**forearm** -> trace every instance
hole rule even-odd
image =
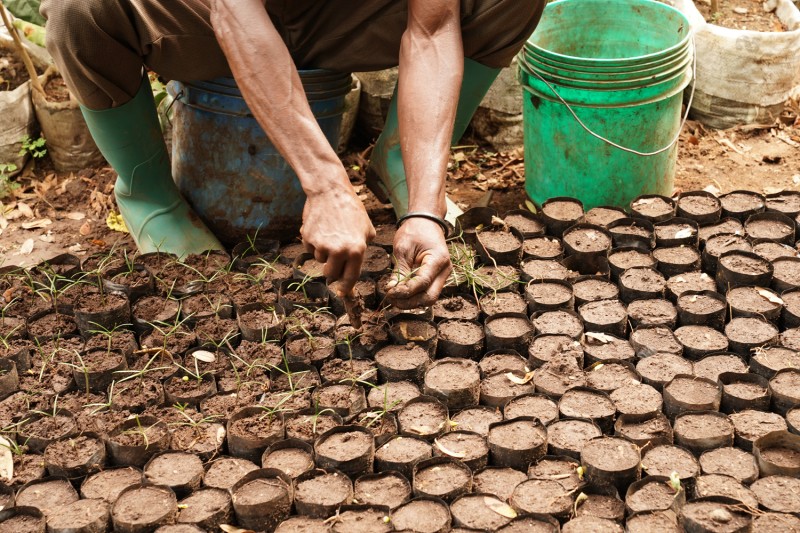
[[[272,142],[297,174],[304,190],[309,196],[343,187],[350,187],[348,178],[336,154],[321,131],[309,106],[299,75],[288,50],[274,26],[260,0],[217,0],[212,7],[211,21],[218,40],[226,56],[238,85],[253,114]]]
[[[398,95],[400,141],[409,192],[409,211],[427,211],[443,216],[445,212],[445,180],[454,122],[463,73],[463,50],[458,12],[459,2],[452,2],[449,13],[432,19],[425,19],[424,8],[416,14],[410,9],[408,27],[401,41]]]

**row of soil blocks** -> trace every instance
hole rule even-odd
[[[380,226],[356,289],[365,309],[359,331],[350,324],[341,299],[324,284],[325,268],[297,246],[257,240],[236,247],[230,255],[214,252],[179,260],[166,254],[58,256],[29,270],[0,270],[0,531],[220,531],[355,531],[567,531],[782,531],[800,528],[800,271],[796,240],[800,195],[785,192],[768,197],[741,191],[718,198],[700,191],[675,198],[648,196],[635,200],[627,210],[600,207],[586,212],[575,199],[548,200],[537,214],[519,210],[502,216],[488,208],[465,212],[450,243],[453,272],[441,298],[430,308],[402,310],[386,304],[393,228]]]

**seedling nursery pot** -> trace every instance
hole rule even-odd
[[[319,436],[314,444],[314,448],[317,466],[328,469],[333,468],[341,471],[352,478],[365,473],[372,472],[374,460],[375,448],[374,436],[370,430],[361,426],[345,425],[343,426],[335,427]]]
[[[168,448],[170,437],[168,429],[165,423],[151,416],[145,415],[126,420],[112,430],[107,441],[107,448],[109,457],[116,466],[133,466],[142,467],[154,455]],[[147,441],[143,436],[147,434]]]
[[[232,502],[238,526],[256,531],[273,532],[280,523],[288,518],[291,512],[294,496],[292,480],[282,472],[274,469],[257,469],[246,474],[231,487]]]
[[[249,406],[236,411],[228,420],[226,429],[228,448],[229,453],[235,457],[246,459],[258,464],[265,450],[271,445],[285,437],[285,423],[283,413],[279,412],[272,413],[262,407],[256,406]]]
[[[753,451],[760,473],[761,477],[777,475],[781,476],[800,477],[800,463],[798,459],[800,455],[800,436],[784,431],[773,431],[755,440],[753,444]]]
[[[432,497],[439,498],[446,502],[451,502],[458,497],[471,491],[473,482],[472,471],[462,462],[450,457],[434,457],[418,462],[413,468],[412,483],[414,495],[418,497]]]
[[[168,487],[143,483],[128,487],[122,491],[111,509],[111,515],[114,531],[122,533],[145,533],[156,530],[160,527],[175,523],[179,511],[175,493]],[[142,504],[147,511],[142,513]]]
[[[764,377],[754,373],[744,373],[722,372],[719,377],[719,382],[723,388],[720,410],[725,413],[734,413],[750,409],[761,411],[768,411],[771,401],[771,394],[768,380]]]
[[[344,473],[334,469],[312,469],[298,476],[294,481],[295,493],[295,509],[299,515],[326,519],[334,515],[340,506],[351,503],[354,494],[353,483]]]

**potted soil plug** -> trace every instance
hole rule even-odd
[[[574,277],[586,275],[594,275],[606,277],[610,277],[610,267],[606,258],[604,255],[594,256],[590,256],[587,258],[582,258],[576,255],[571,255],[562,260],[561,264],[570,271],[569,277]]]
[[[538,236],[527,238],[523,242],[523,246],[522,253],[523,259],[546,260],[559,260],[563,258],[564,254],[564,248],[560,239],[548,236]]]
[[[677,202],[677,216],[693,220],[700,225],[704,225],[716,223],[720,219],[722,212],[722,205],[718,198],[713,194],[706,191],[692,191],[681,194]]]
[[[493,465],[513,468],[524,471],[530,463],[544,456],[547,451],[547,431],[538,420],[532,417],[519,417],[511,420],[490,424],[487,440],[490,452],[490,458]]]
[[[688,326],[692,325],[705,326],[720,330],[724,327],[727,310],[725,297],[716,292],[710,291],[687,291],[679,296],[677,300],[678,317],[678,321],[681,326]]]
[[[795,232],[796,226],[793,219],[783,214],[775,212],[766,212],[752,215],[748,217],[744,224],[745,233],[753,242],[761,242],[765,241],[778,243],[793,246],[795,243]]]
[[[742,234],[726,233],[721,233],[711,236],[706,240],[701,253],[701,263],[704,270],[711,273],[716,273],[718,266],[719,258],[724,252],[735,251],[753,252],[753,247],[749,240]]]
[[[9,358],[0,358],[0,397],[6,398],[18,390],[19,386],[19,376],[17,370],[17,365],[13,359]]]
[[[491,351],[503,349],[524,352],[527,348],[533,335],[533,328],[526,314],[510,313],[498,313],[486,319],[484,323],[487,350]]]
[[[55,401],[51,410],[45,411],[32,411],[24,417],[17,430],[17,438],[26,445],[29,451],[39,454],[44,453],[46,447],[52,442],[64,438],[73,437],[78,434],[78,428],[74,415],[65,409],[58,408]]]
[[[560,416],[567,418],[581,418],[593,421],[605,432],[610,432],[613,426],[613,422],[616,411],[616,407],[608,394],[585,387],[576,387],[565,392],[558,402]]]
[[[503,414],[496,408],[481,405],[463,409],[453,414],[450,423],[451,429],[456,427],[461,430],[470,431],[478,434],[484,437],[488,436],[490,424],[503,421]]]
[[[486,440],[482,435],[469,431],[451,431],[441,436],[434,441],[434,456],[450,457],[460,460],[474,472],[483,468],[488,464],[489,450]]]
[[[564,248],[566,256],[576,256],[588,262],[592,262],[599,257],[605,258],[612,245],[612,236],[606,229],[602,227],[584,223],[579,223],[565,230],[563,237]]]
[[[590,366],[600,362],[611,360],[626,361],[630,362],[634,360],[636,356],[634,349],[628,341],[611,335],[595,332],[587,332],[582,341],[577,346],[573,345],[576,350],[582,349],[586,365]]]
[[[143,337],[154,329],[153,324],[173,324],[178,322],[180,311],[180,302],[176,300],[162,297],[163,296],[146,296],[134,301],[132,308],[132,318],[134,329],[139,335]]]
[[[649,475],[647,477],[630,485],[625,495],[625,506],[629,514],[648,511],[672,511],[679,514],[686,502],[686,493],[680,481],[667,476]]]
[[[427,497],[417,497],[393,510],[391,519],[397,531],[424,531],[432,533],[446,533],[451,531],[451,517],[449,506],[439,498]]]
[[[402,345],[411,342],[418,344],[427,350],[432,354],[436,352],[437,334],[437,326],[432,322],[421,320],[417,320],[400,318],[396,318],[392,322],[389,329],[389,334],[393,343]]]
[[[691,411],[719,411],[722,395],[722,388],[719,383],[710,379],[687,375],[678,375],[664,386],[664,394],[665,414],[671,418],[683,413]]]
[[[283,413],[279,409],[269,409],[259,406],[249,406],[239,410],[230,417],[227,424],[227,441],[229,453],[233,456],[249,460],[255,463],[259,463],[265,450],[274,443],[284,438],[285,428]]]
[[[301,280],[286,280],[282,282],[279,287],[279,292],[278,301],[285,314],[293,310],[301,307],[312,311],[328,306],[328,288],[322,283],[312,281],[312,279],[307,277]]]
[[[62,439],[50,443],[45,450],[44,455],[45,466],[49,475],[71,479],[82,479],[103,469],[106,461],[106,446],[102,439],[95,434],[87,433],[79,436]]]
[[[655,245],[654,225],[650,221],[638,218],[622,218],[611,223],[606,227],[612,236],[614,248],[629,247],[637,247],[645,251],[651,250]]]
[[[553,334],[566,335],[575,339],[580,339],[584,332],[582,321],[575,311],[559,310],[534,313],[531,318],[536,335]]]
[[[609,262],[611,277],[613,280],[617,281],[622,273],[629,268],[641,267],[646,268],[657,268],[657,262],[653,256],[649,249],[643,249],[643,247],[630,245],[615,247],[610,250],[607,258]]]
[[[282,441],[277,442],[269,447],[262,456],[261,463],[263,468],[273,468],[283,472],[292,479],[295,479],[302,474],[314,468],[313,447],[308,443],[294,439],[287,439]]]
[[[512,372],[525,373],[529,371],[527,360],[514,350],[494,350],[486,353],[479,363],[479,369],[483,378],[485,378],[500,372]]]
[[[626,438],[641,448],[646,448],[666,444],[671,444],[673,441],[673,432],[668,419],[661,413],[654,413],[645,415],[629,415],[623,414],[618,417],[614,425],[614,435]]]
[[[541,205],[540,214],[549,234],[561,238],[565,230],[579,222],[584,214],[584,208],[582,202],[576,199],[567,197],[555,197],[547,200]]]
[[[272,532],[283,521],[288,518],[291,512],[294,496],[292,481],[283,473],[273,469],[260,469],[248,473],[231,487],[232,502],[238,526],[257,531],[263,531]]]
[[[800,374],[800,370],[792,368],[788,368],[778,372],[770,379],[769,384],[770,391],[772,395],[772,406],[774,410],[781,414],[785,414],[791,409],[800,405]]]
[[[620,294],[622,301],[629,303],[634,300],[641,299],[646,299],[663,298],[666,284],[666,280],[662,274],[656,270],[651,268],[635,267],[627,270],[622,273],[619,278]]]
[[[101,287],[93,285],[82,290],[80,295],[75,302],[74,311],[75,320],[82,335],[88,337],[91,331],[103,328],[109,331],[130,321],[130,304],[126,294],[119,292],[110,292]]]
[[[574,296],[574,307],[579,307],[584,304],[591,302],[609,299],[618,299],[620,293],[617,284],[604,276],[590,275],[585,276],[580,276],[571,280],[572,291]]]
[[[709,354],[723,352],[727,350],[729,346],[728,338],[722,333],[708,326],[682,326],[674,331],[674,335],[683,347],[683,353],[686,358],[693,360],[697,360]]]
[[[768,380],[764,377],[756,374],[722,372],[719,377],[719,383],[723,385],[723,390],[720,410],[725,413],[734,413],[751,409],[765,411],[769,409],[771,398]]]
[[[121,292],[127,295],[130,301],[136,301],[143,297],[154,294],[155,290],[155,279],[146,267],[131,260],[126,258],[123,265],[115,268],[112,268],[104,272],[102,282],[105,289],[111,292]]]
[[[364,388],[353,381],[350,383],[329,383],[315,388],[312,394],[312,402],[322,410],[330,410],[341,416],[345,420],[349,420],[367,407],[367,402]]]
[[[674,304],[664,298],[653,299],[635,300],[630,303],[627,308],[629,319],[632,327],[636,328],[640,326],[665,326],[669,328],[674,328],[676,324],[678,316],[678,312]]]
[[[573,292],[573,284],[565,280],[532,280],[525,286],[525,300],[528,305],[527,309],[529,314],[542,311],[547,311],[561,309],[572,309],[575,305],[575,298]]]
[[[625,307],[620,300],[602,300],[585,303],[578,308],[578,313],[583,321],[584,327],[587,331],[604,333],[623,337],[627,334],[628,318],[628,313]]]
[[[440,400],[449,408],[455,410],[479,404],[480,384],[480,374],[478,365],[473,361],[456,358],[437,359],[426,371],[424,381],[424,393]]]
[[[686,492],[692,493],[696,478],[700,475],[701,469],[699,462],[690,451],[682,447],[669,444],[655,446],[643,451],[642,467],[647,476],[653,476],[676,477]]]
[[[390,345],[379,350],[374,357],[380,378],[384,381],[410,381],[421,385],[426,371],[431,362],[430,356],[426,349],[411,343],[404,346]]]
[[[203,480],[203,485],[207,487],[219,489],[229,492],[235,483],[248,473],[258,469],[257,465],[244,459],[227,456],[223,456],[218,458],[206,465],[206,470]]]
[[[0,512],[0,527],[10,532],[46,533],[47,521],[44,515],[38,508],[29,506],[13,506],[15,507],[5,508]]]
[[[796,289],[800,286],[800,258],[796,257],[782,257],[776,259],[772,262],[773,270],[773,276],[771,288],[780,293],[791,290]]]
[[[55,533],[91,533],[108,528],[110,521],[110,505],[102,500],[81,500],[60,506],[48,517],[47,524],[48,531]]]
[[[149,531],[154,531],[161,526],[175,523],[178,513],[177,499],[174,493],[167,487],[148,484],[143,483],[129,487],[123,490],[111,509],[111,516],[114,530],[123,533],[143,533]]]
[[[441,357],[450,357],[468,359],[477,359],[483,351],[485,336],[484,328],[477,321],[459,320],[444,320],[438,324],[437,341],[437,354]]]
[[[675,276],[700,269],[702,260],[701,253],[694,247],[682,245],[681,246],[663,247],[656,248],[653,252],[653,256],[658,262],[658,270],[667,278]]]
[[[222,489],[206,487],[194,492],[178,502],[180,513],[177,520],[178,524],[192,525],[205,531],[220,529],[220,525],[230,523],[233,513],[232,500],[230,494]]]
[[[376,472],[397,471],[408,479],[411,479],[413,466],[421,461],[432,457],[432,445],[424,440],[416,438],[404,436],[398,436],[387,441],[386,443],[376,450],[374,467]]]
[[[729,341],[730,350],[735,353],[745,357],[750,355],[753,350],[760,347],[776,343],[778,336],[778,329],[774,325],[767,321],[759,318],[741,317],[739,318],[733,318],[725,327],[724,332]]]
[[[434,497],[449,502],[462,495],[468,493],[472,490],[472,471],[459,460],[449,457],[435,457],[418,462],[413,468],[412,483],[414,495],[418,497]]]
[[[584,364],[584,352],[580,342],[567,335],[557,334],[541,334],[534,337],[527,351],[529,367],[536,369],[548,363],[557,356],[565,355],[573,357],[579,368],[582,368]]]
[[[322,468],[330,468],[337,469],[350,476],[355,477],[364,473],[371,472],[373,468],[375,449],[375,440],[369,429],[357,426],[340,426],[331,429],[320,436],[314,443],[314,448],[317,465]]]
[[[354,493],[353,482],[343,473],[334,469],[314,469],[301,474],[295,481],[295,509],[298,514],[315,518],[327,519],[334,515],[341,506],[352,502]]]
[[[432,442],[437,437],[449,430],[448,409],[443,403],[433,396],[422,395],[406,401],[398,413],[397,419],[399,432],[403,435],[421,438]]]
[[[774,269],[771,263],[753,253],[733,250],[721,254],[718,263],[716,275],[717,288],[722,292],[726,292],[732,288],[746,286],[754,286],[769,287],[772,279]]]
[[[702,533],[719,531],[719,522],[725,523],[725,529],[729,531],[743,532],[751,530],[752,514],[741,508],[742,504],[736,499],[724,496],[709,496],[701,498],[696,498],[686,504],[681,513],[684,531],[688,533]]]
[[[591,209],[586,212],[583,218],[584,222],[607,228],[609,224],[615,221],[628,216],[627,212],[623,208],[615,206],[599,206]]]
[[[178,497],[185,497],[200,488],[202,478],[204,474],[203,463],[197,455],[184,452],[170,450],[156,454],[146,463],[143,470],[145,481],[155,485],[166,486],[173,490]]]
[[[522,256],[523,236],[515,229],[506,227],[501,219],[493,218],[491,226],[485,227],[476,233],[476,249],[482,261],[487,264],[518,266]]]
[[[477,320],[480,315],[480,310],[475,302],[474,296],[463,294],[456,294],[448,297],[442,297],[433,304],[433,309],[434,321],[439,323],[445,320]]]
[[[511,506],[489,494],[474,493],[461,496],[451,503],[451,512],[454,525],[470,530],[489,531],[496,531],[508,524],[518,515]]]
[[[610,395],[610,398],[614,404],[617,412],[621,415],[645,416],[655,414],[661,411],[663,406],[663,402],[661,393],[653,387],[644,383],[633,383],[614,390]]]
[[[490,407],[501,408],[509,401],[518,396],[534,393],[535,389],[535,385],[533,381],[534,373],[523,370],[508,371],[504,370],[487,376],[482,379],[480,391],[480,400],[481,404]]]
[[[724,352],[707,356],[693,364],[693,372],[695,376],[707,378],[713,381],[718,381],[720,375],[724,372],[728,372],[743,373],[747,372],[747,366],[742,357],[732,352]]]
[[[676,444],[684,447],[698,455],[707,450],[732,445],[734,436],[734,427],[727,415],[714,411],[696,411],[677,415],[673,427]]]
[[[656,246],[660,248],[674,248],[682,246],[696,248],[699,244],[699,228],[697,222],[690,219],[685,219],[676,217],[654,225],[654,230],[656,241]]]
[[[647,220],[653,223],[660,223],[671,219],[675,216],[676,206],[675,200],[666,196],[653,194],[647,194],[639,196],[630,202],[630,213],[635,217]]]
[[[475,472],[473,478],[473,491],[477,493],[484,493],[492,495],[503,501],[507,501],[513,492],[514,487],[529,478],[525,473],[510,468],[496,467],[487,467],[483,469]]]
[[[114,503],[124,489],[142,483],[142,472],[138,468],[130,467],[112,467],[100,471],[86,478],[80,485],[80,495],[82,499],[100,499],[110,504]]]
[[[767,347],[757,348],[752,354],[749,363],[749,371],[770,380],[777,372],[787,368],[800,368],[800,353],[794,350],[780,346],[765,346]]]
[[[124,421],[112,430],[107,441],[107,450],[112,463],[119,466],[135,466],[142,467],[155,454],[168,448],[169,440],[169,432],[165,423],[150,416],[135,416],[134,418]]]
[[[502,221],[510,228],[514,228],[522,235],[523,239],[527,239],[544,235],[546,231],[546,227],[539,216],[526,209],[514,209],[507,212]]]
[[[587,480],[590,484],[603,485],[612,485],[621,491],[626,490],[629,485],[639,479],[641,475],[641,458],[639,448],[628,440],[616,437],[602,437],[590,440],[581,450],[581,465],[584,469]]]
[[[74,382],[87,393],[104,393],[115,379],[120,379],[119,371],[127,369],[127,360],[122,353],[99,348],[91,350],[82,354],[76,353],[71,365]]]
[[[546,479],[529,479],[516,486],[509,501],[510,505],[520,514],[528,514],[534,517],[546,515],[550,515],[558,520],[567,520],[574,507],[573,491],[564,488],[558,481]]]
[[[777,475],[795,477],[800,476],[800,436],[784,431],[773,431],[755,440],[753,444],[753,451],[760,473],[761,477]]]

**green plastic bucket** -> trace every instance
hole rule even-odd
[[[677,10],[653,0],[560,0],[546,6],[542,21],[518,57],[520,82],[525,90],[523,104],[527,193],[538,206],[550,197],[569,196],[579,198],[587,208],[603,205],[628,206],[631,200],[642,194],[672,194],[677,154],[677,140],[682,124],[680,112],[683,92],[693,77],[694,57],[688,20]]]

